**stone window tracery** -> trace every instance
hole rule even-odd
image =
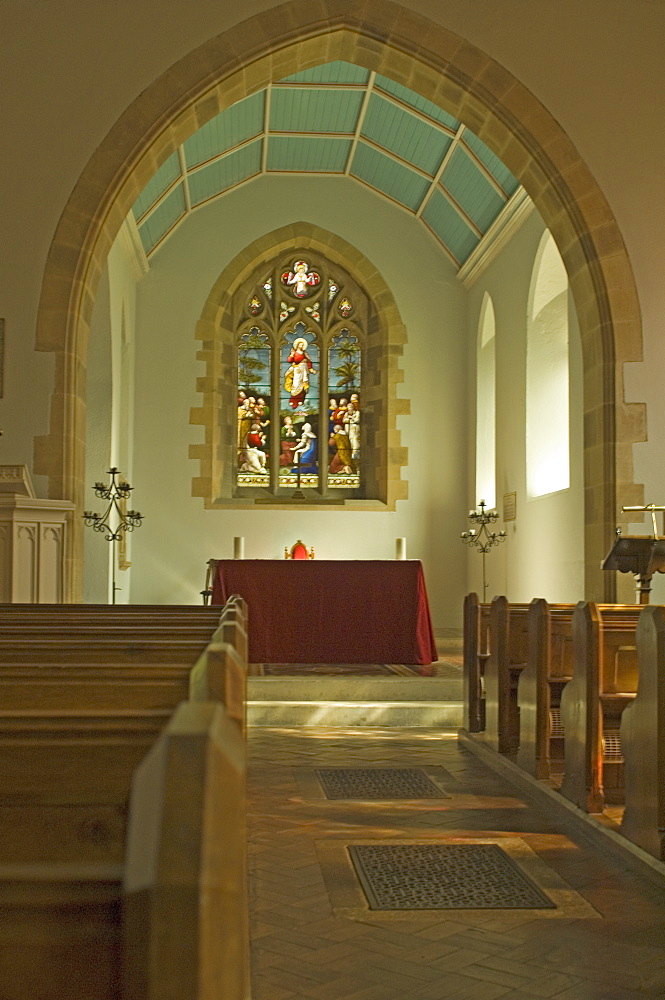
[[[347,496],[364,497],[364,417],[369,415],[362,402],[362,379],[368,309],[367,296],[346,271],[318,256],[314,261],[294,252],[279,256],[235,292],[238,410],[237,454],[234,493],[238,496]]]
[[[229,261],[209,291],[196,326],[197,358],[204,366],[196,385],[202,401],[190,411],[190,424],[203,426],[203,438],[190,444],[188,456],[199,464],[192,481],[192,496],[202,498],[206,509],[288,508],[296,506],[306,509],[394,510],[398,500],[408,497],[408,485],[404,477],[409,452],[402,444],[398,420],[410,412],[410,402],[397,394],[403,375],[401,361],[406,333],[393,295],[373,263],[343,238],[303,221],[260,237]],[[288,358],[302,338],[313,372],[304,358]],[[244,401],[252,396],[252,412],[239,413]],[[287,388],[287,370],[304,363],[307,370],[292,371]],[[298,446],[301,461],[290,463]]]

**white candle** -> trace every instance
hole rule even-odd
[[[240,537],[236,536],[234,539],[234,559],[244,559],[244,537]]]
[[[406,560],[406,537],[397,537],[396,540],[396,559],[401,560]]]

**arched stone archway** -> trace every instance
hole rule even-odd
[[[132,203],[159,165],[195,130],[227,106],[287,75],[330,60],[343,59],[379,72],[439,103],[472,129],[502,159],[527,190],[553,234],[564,261],[574,295],[582,336],[585,372],[586,589],[588,597],[613,599],[613,578],[599,571],[599,560],[609,546],[619,506],[641,498],[641,489],[633,484],[632,443],[642,438],[646,418],[641,404],[626,404],[623,395],[623,363],[641,359],[641,323],[633,276],[621,234],[603,194],[566,133],[529,90],[487,54],[441,26],[385,0],[370,0],[358,10],[342,8],[332,0],[313,6],[306,0],[290,0],[235,26],[191,52],[145,90],[123,114],[87,164],[63,212],[47,259],[37,324],[36,349],[55,353],[55,385],[51,403],[49,434],[35,440],[35,471],[49,477],[49,494],[81,504],[83,492],[86,346],[96,287],[107,253]],[[69,560],[69,598],[80,594],[80,538],[74,538]]]

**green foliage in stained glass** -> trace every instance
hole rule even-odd
[[[266,381],[261,375],[269,369],[270,349],[270,343],[267,335],[259,332],[257,328],[253,328],[250,332],[241,337],[238,349],[238,383],[246,388],[257,386],[261,381]]]
[[[358,387],[360,380],[360,350],[357,338],[350,336],[347,330],[341,336],[334,338],[330,354],[331,354],[330,370],[337,378],[336,385],[348,390]]]

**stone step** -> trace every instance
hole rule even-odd
[[[462,725],[462,678],[344,677],[317,677],[312,678],[292,677],[251,677],[248,684],[247,721],[250,726],[409,727],[455,728]]]

